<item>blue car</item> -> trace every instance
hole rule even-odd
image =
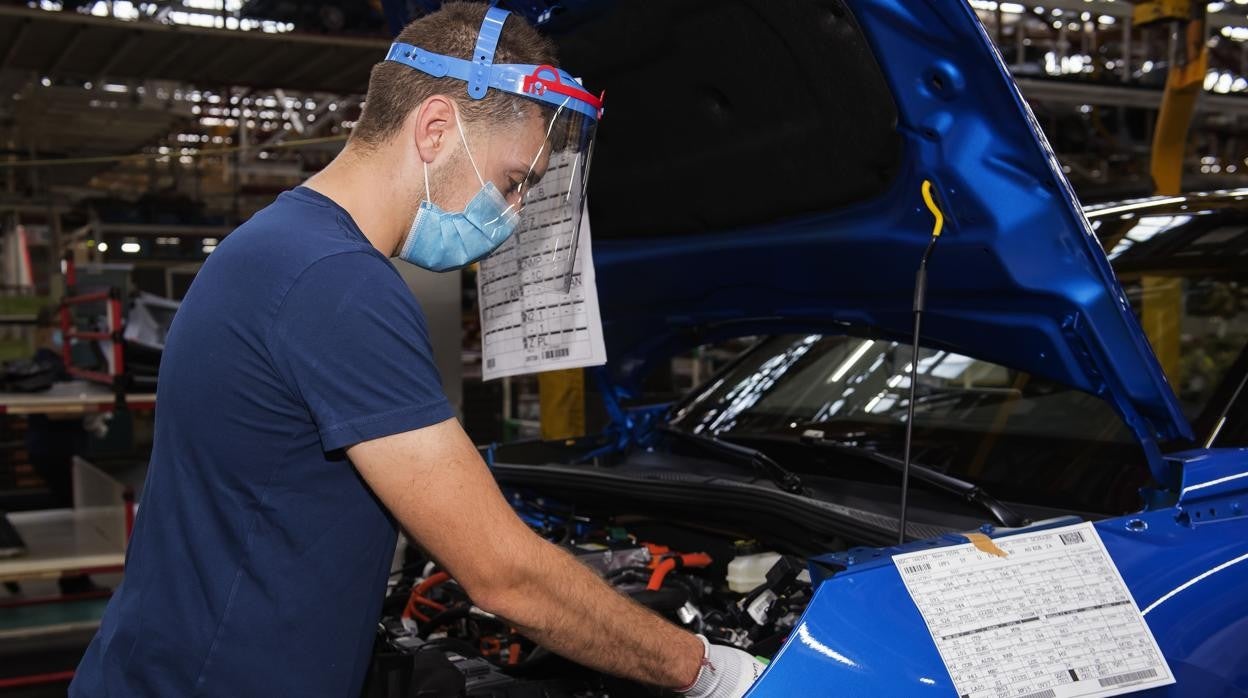
[[[1147,689],[1140,695],[1223,696],[1248,695],[1248,377],[1248,191],[1151,198],[1084,209],[973,10],[962,0],[787,0],[774,2],[622,3],[563,39],[562,58],[611,94],[590,181],[595,260],[610,364],[594,374],[609,426],[585,439],[486,446],[483,453],[524,518],[629,595],[694,631],[773,659],[751,696],[1100,696]],[[1089,641],[1099,650],[1066,660],[1065,640],[995,633],[965,662],[949,656],[905,564],[916,555],[1005,554],[1017,541],[1051,538],[1103,550],[1099,583],[1130,595],[1087,612],[1137,625],[1138,647],[1111,635]],[[386,662],[450,662],[468,695],[648,695],[646,689],[597,675],[528,644],[501,621],[484,615],[418,551],[410,551],[389,603],[374,690]],[[643,403],[646,375],[692,347],[745,335],[765,338],[675,405]],[[911,350],[917,268],[929,251],[919,356]],[[981,581],[949,592],[997,614],[988,597],[1011,589]],[[908,519],[902,531],[900,471],[913,409]],[[1016,582],[1041,595],[1065,588],[1041,566]]]

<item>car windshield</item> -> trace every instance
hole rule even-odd
[[[808,335],[771,337],[755,354],[756,361],[746,361],[728,376],[713,392],[715,406],[697,410],[713,400],[697,400],[697,405],[678,414],[678,420],[697,433],[753,432],[818,427],[835,432],[841,424],[850,433],[904,426],[911,373],[911,347],[896,342],[843,336]],[[925,349],[919,353],[915,423],[968,432],[996,431],[1046,437],[1129,443],[1134,440],[1106,403],[1089,395],[1008,368],[945,351]]]
[[[1134,488],[1145,484],[1149,474],[1136,441],[1107,403],[1095,397],[1019,371],[945,351],[923,349],[918,360],[915,413],[914,458],[918,462],[981,484],[999,497],[1085,511],[1129,510],[1135,501]],[[736,439],[817,436],[868,447],[891,456],[901,456],[911,371],[911,347],[896,342],[851,336],[787,335],[768,338],[674,413],[672,425],[692,432]],[[1113,495],[1124,481],[1132,485],[1127,496]]]
[[[824,438],[866,446],[889,455],[901,456],[911,375],[917,375],[914,440],[915,461],[971,481],[1006,499],[1089,512],[1119,513],[1139,508],[1137,490],[1151,479],[1144,456],[1132,433],[1106,401],[1046,379],[948,351],[923,349],[913,371],[909,345],[867,336],[778,335],[764,340],[721,375],[678,405],[671,424],[693,432],[742,440]],[[1207,216],[1146,216],[1096,221],[1129,298],[1198,436],[1226,398],[1226,377],[1248,343],[1248,265],[1210,266],[1185,252],[1248,239],[1242,213]],[[785,463],[800,470],[805,463]],[[1148,249],[1165,242],[1166,249]]]

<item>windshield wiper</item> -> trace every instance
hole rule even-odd
[[[977,505],[989,512],[998,524],[1008,528],[1016,528],[1027,524],[1027,519],[977,485],[938,471],[930,467],[911,461],[910,465],[911,475],[917,480],[928,483],[935,488],[955,495],[967,502]],[[800,441],[817,447],[863,458],[879,463],[899,473],[904,470],[904,461],[866,448],[823,437],[823,432],[817,429],[807,429],[801,434]]]
[[[714,436],[694,433],[664,425],[660,425],[656,428],[663,433],[693,442],[732,458],[751,467],[756,473],[768,479],[784,491],[794,494],[806,494],[802,481],[797,474],[785,468],[761,451],[745,446],[729,442]]]

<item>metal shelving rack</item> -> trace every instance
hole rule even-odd
[[[76,269],[72,254],[67,254],[62,263],[66,286],[66,295],[59,305],[59,317],[62,334],[62,358],[67,373],[74,377],[109,385],[113,388],[119,403],[124,403],[126,384],[123,327],[123,312],[119,290],[114,288],[78,294]],[[72,349],[74,339],[111,342],[108,370],[104,372],[81,368],[73,364]],[[74,324],[73,307],[100,302],[106,303],[106,331],[81,331]]]

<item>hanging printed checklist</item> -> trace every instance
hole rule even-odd
[[[606,354],[594,277],[591,236],[587,210],[576,236],[562,194],[569,178],[575,176],[569,162],[555,157],[524,211],[519,229],[498,251],[480,263],[477,279],[481,320],[483,379],[605,364]]]

